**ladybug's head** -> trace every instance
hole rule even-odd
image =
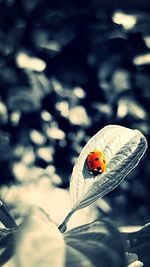
[[[91,170],[90,169],[90,173],[96,176],[102,173],[103,172],[101,168],[102,167],[96,167],[95,169]]]

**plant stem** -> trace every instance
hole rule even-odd
[[[16,228],[17,226],[17,225],[14,220],[13,218],[6,207],[3,203],[4,202],[0,201],[0,220],[4,225],[5,227],[10,228]]]
[[[67,227],[67,223],[70,218],[74,212],[74,210],[73,210],[71,211],[70,211],[63,222],[58,228],[62,234],[63,233],[66,231]]]

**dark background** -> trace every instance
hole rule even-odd
[[[78,1],[0,0],[0,178],[1,188],[5,185],[16,185],[40,179],[46,172],[56,187],[68,188],[70,176],[73,166],[82,148],[90,137],[107,124],[116,124],[141,130],[149,142],[150,134],[149,116],[150,90],[150,1],[100,1],[96,0]],[[148,150],[139,165],[125,180],[120,186],[105,198],[113,209],[111,216],[117,220],[129,224],[143,224],[150,220],[150,178],[149,152]],[[19,60],[20,55],[26,55],[29,65],[23,69]],[[32,58],[42,59],[45,67],[38,68],[38,62],[32,67]],[[138,58],[146,54],[147,57]]]

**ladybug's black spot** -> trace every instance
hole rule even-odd
[[[91,161],[88,161],[88,163],[91,163]]]
[[[105,163],[105,160],[102,161]]]
[[[100,158],[95,158],[95,161],[98,161],[99,159]]]
[[[92,154],[94,154],[94,152],[89,153]]]

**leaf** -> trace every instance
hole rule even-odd
[[[110,125],[105,127],[90,139],[89,141],[83,149],[77,161],[72,173],[70,185],[70,193],[72,204],[72,213],[77,210],[81,208],[86,207],[99,198],[103,196],[118,186],[128,173],[136,166],[143,155],[147,147],[147,143],[146,139],[140,131],[131,129],[116,125]],[[99,150],[103,152],[107,160],[107,168],[105,172],[97,176],[92,175],[89,171],[86,162],[88,154],[94,150]]]
[[[59,231],[55,224],[49,218],[46,213],[39,209],[34,208],[25,221],[20,227],[19,236],[17,239],[16,248],[16,266],[19,267],[47,267],[51,266],[60,267],[64,266],[64,242],[63,235]]]
[[[125,266],[125,259],[124,244],[120,234],[110,222],[106,221],[95,221],[95,222],[75,228],[64,234],[67,247],[66,262],[66,266],[79,267],[109,267],[118,267]]]
[[[144,264],[140,261],[137,260],[133,262],[126,267],[142,267],[143,265]]]
[[[132,253],[126,252],[126,254],[128,265],[129,265],[137,261],[138,259],[138,257],[136,253]]]
[[[60,233],[57,227],[43,211],[39,209],[34,209],[31,213],[20,227],[17,237],[16,246],[15,267],[48,267],[52,266],[57,267],[118,267],[125,267],[125,258],[124,243],[120,234],[112,224],[106,221],[101,222],[97,221],[86,225],[75,228],[65,233],[64,235]]]
[[[127,236],[130,242],[130,245],[129,252],[134,253],[135,253],[138,255],[138,259],[144,263],[144,267],[149,267],[150,263],[150,222],[143,227],[143,228],[136,232],[130,233]]]
[[[14,235],[16,230],[12,228],[8,229],[10,228],[0,228],[0,266],[2,266],[13,256],[14,252],[14,242],[15,238]]]

